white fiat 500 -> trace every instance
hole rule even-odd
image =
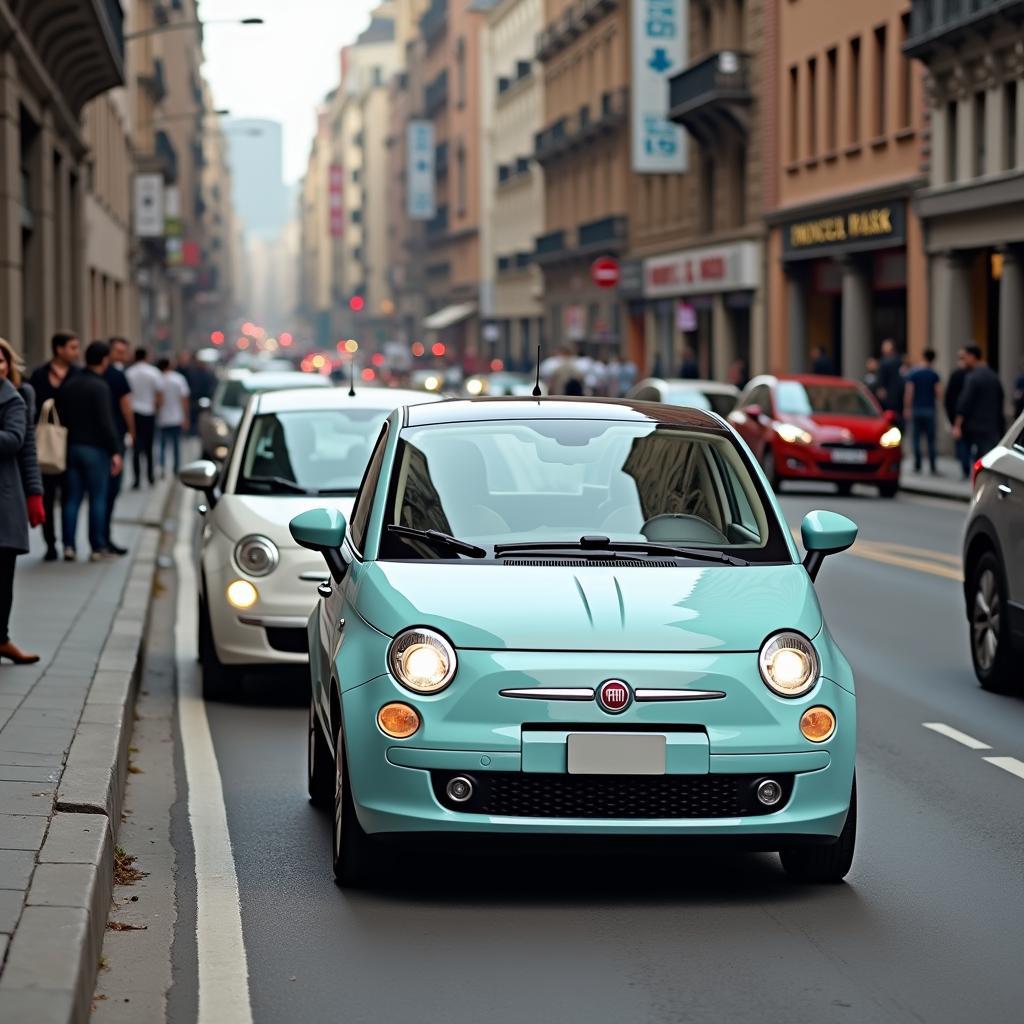
[[[307,659],[306,623],[316,599],[315,584],[328,578],[322,559],[293,542],[287,524],[297,513],[329,503],[348,516],[373,445],[389,413],[398,406],[440,401],[440,396],[425,392],[378,388],[351,394],[347,388],[316,390],[287,390],[253,394],[246,407],[224,469],[205,459],[184,467],[178,476],[186,486],[203,492],[206,500],[198,507],[203,519],[198,549],[198,638],[205,698],[218,699],[234,693],[245,668],[271,664],[304,663]]]

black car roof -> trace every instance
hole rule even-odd
[[[417,426],[503,420],[537,420],[552,419],[609,420],[677,426],[719,433],[728,432],[728,425],[716,414],[699,409],[658,403],[596,398],[571,398],[495,397],[448,401],[405,408],[405,426]]]

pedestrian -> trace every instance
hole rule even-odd
[[[188,384],[190,393],[189,427],[188,436],[196,436],[199,414],[199,403],[203,398],[210,399],[215,391],[217,381],[215,376],[206,364],[189,353],[184,351],[179,354],[177,368]]]
[[[54,334],[51,339],[51,359],[33,372],[28,381],[34,393],[36,405],[35,414],[37,421],[44,403],[51,399],[56,400],[63,385],[79,371],[78,365],[81,355],[81,341],[73,332],[63,331]],[[44,517],[42,521],[44,539],[46,546],[44,561],[57,561],[57,548],[55,504],[59,497],[63,506],[67,478],[65,473],[43,474],[43,497]]]
[[[823,347],[816,345],[811,349],[811,372],[816,375],[823,375],[830,376],[835,374],[835,368],[831,356],[827,353]]]
[[[133,446],[133,489],[139,489],[142,478],[141,462],[145,461],[147,478],[150,485],[154,484],[154,463],[153,452],[156,424],[156,417],[163,375],[149,361],[149,353],[145,347],[140,346],[135,350],[133,364],[126,372],[126,377],[131,390],[131,403],[135,424],[135,442]]]
[[[877,358],[870,356],[865,363],[865,372],[862,378],[864,384],[881,404],[879,397],[879,364]]]
[[[904,416],[910,423],[913,435],[913,448],[915,472],[920,473],[922,469],[922,440],[927,444],[930,473],[937,476],[936,443],[936,414],[941,391],[941,378],[934,368],[936,353],[931,349],[925,349],[921,364],[909,372],[906,377]]]
[[[166,447],[171,446],[173,461],[173,470],[176,475],[180,467],[180,447],[183,430],[187,430],[190,419],[190,389],[185,377],[174,368],[168,358],[160,358],[157,363],[157,369],[161,372],[160,400],[157,416],[157,426],[159,434],[159,461],[161,478],[165,477],[166,459]]]
[[[966,359],[966,351],[962,348],[958,350],[955,369],[951,373],[947,382],[943,402],[946,414],[951,430],[955,426],[957,415],[957,408],[967,376]],[[966,441],[961,437],[957,437],[954,432],[954,444],[955,456],[961,468],[962,479],[966,480],[970,476],[971,466],[969,447]]]
[[[749,374],[746,361],[742,357],[734,359],[727,372],[727,381],[739,390],[743,390],[749,380]]]
[[[881,343],[881,354],[878,367],[878,386],[877,395],[884,409],[894,413],[898,426],[903,430],[904,384],[902,373],[902,358],[897,349],[895,343],[890,337]]]
[[[75,541],[78,517],[83,498],[87,497],[89,502],[88,533],[91,550],[90,561],[100,561],[112,557],[106,532],[107,494],[111,474],[118,475],[123,467],[120,444],[115,428],[109,389],[103,378],[110,361],[110,349],[105,341],[93,341],[85,350],[86,371],[76,375],[59,393],[58,408],[61,420],[68,432],[67,489],[63,510],[64,561],[76,561]]]
[[[34,432],[34,393],[30,384],[22,380],[20,359],[8,341],[0,338],[0,661],[6,659],[17,665],[30,664],[39,661],[39,655],[25,652],[11,640],[9,632],[10,617],[13,606],[13,583],[17,556],[29,551],[29,528],[39,525],[44,517],[43,484],[35,449]]]
[[[684,379],[700,379],[700,371],[695,352],[691,347],[687,346],[684,350],[682,363],[680,369],[679,376]]]
[[[981,348],[973,343],[964,348],[967,375],[956,407],[956,417],[953,428],[954,437],[962,438],[968,444],[968,460],[972,462],[980,458],[997,445],[1005,430],[1004,404],[1005,396],[999,376],[988,365],[984,360]]]
[[[111,408],[123,463],[126,449],[126,438],[130,437],[134,446],[135,431],[134,416],[131,404],[131,389],[124,371],[125,364],[129,356],[130,347],[126,339],[115,337],[110,339],[111,362],[103,376],[110,390]],[[106,529],[109,551],[116,555],[125,555],[128,549],[115,543],[112,534],[114,506],[120,491],[124,473],[112,474],[108,483]]]

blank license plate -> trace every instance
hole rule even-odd
[[[567,735],[567,766],[569,774],[630,775],[664,775],[666,770],[666,737],[662,735],[642,733],[579,733]]]
[[[848,464],[863,464],[867,462],[867,452],[863,450],[853,449],[848,450],[840,449],[834,449],[831,454],[831,458],[833,462]]]

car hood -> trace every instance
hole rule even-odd
[[[796,629],[813,638],[822,628],[821,611],[809,577],[802,565],[734,567],[718,566],[621,568],[451,563],[374,562],[362,568],[355,597],[357,610],[370,624],[391,637],[408,626],[430,626],[446,634],[456,647],[483,649],[682,652],[758,650],[767,635],[782,628]]]
[[[230,538],[236,541],[247,535],[260,534],[269,538],[280,548],[297,546],[289,533],[288,525],[291,519],[302,512],[327,505],[336,508],[348,518],[354,498],[292,495],[248,495],[226,494],[221,497],[213,512],[215,526]]]
[[[867,443],[876,444],[891,425],[883,418],[819,414],[807,416],[784,414],[776,417],[781,421],[793,424],[808,432],[820,443]]]

